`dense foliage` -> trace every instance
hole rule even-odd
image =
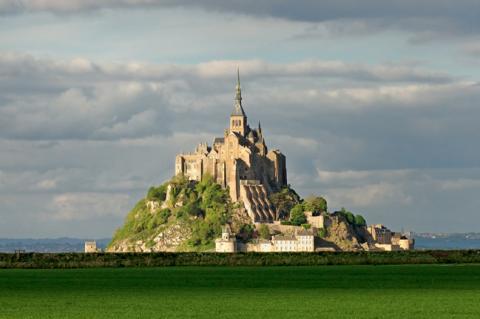
[[[288,186],[282,189],[278,192],[271,195],[269,198],[272,203],[275,207],[281,219],[283,219],[287,217],[291,210],[295,205],[300,204],[302,200],[298,194],[288,185]]]
[[[303,224],[307,221],[306,217],[304,213],[304,208],[302,204],[297,204],[291,209],[290,214],[290,221],[292,225],[294,225],[299,226]]]
[[[310,196],[305,199],[305,200],[303,204],[304,206],[304,210],[307,211],[312,211],[313,214],[316,215],[323,212],[326,212],[328,208],[327,206],[327,202],[323,197],[317,196]]]
[[[334,213],[344,217],[347,221],[350,224],[354,226],[366,226],[366,222],[365,218],[361,215],[356,215],[342,207],[343,208],[339,211],[338,211]]]
[[[192,234],[184,246],[196,250],[202,250],[214,247],[214,239],[221,235],[221,226],[227,222],[231,214],[232,208],[227,190],[222,189],[212,178],[207,176],[200,182],[189,181],[181,176],[176,176],[172,180],[157,187],[150,188],[145,199],[140,200],[127,216],[124,225],[115,233],[110,246],[119,241],[126,239],[131,242],[143,240],[151,245],[155,244],[152,240],[159,232],[175,224],[180,224],[191,229]],[[152,212],[146,202],[157,202],[159,208]],[[167,193],[168,185],[172,187],[167,203]]]
[[[217,266],[226,265],[233,266],[276,265],[280,266],[289,265],[322,265],[385,264],[395,264],[480,263],[480,250],[470,250],[430,251],[413,250],[409,251],[375,252],[331,252],[309,253],[224,253],[141,253],[94,253],[90,254],[78,253],[27,253],[18,255],[14,254],[0,253],[0,268],[65,268],[102,267],[175,266],[203,266],[208,265]]]
[[[270,238],[270,231],[268,226],[264,224],[261,224],[259,227],[258,233],[260,237],[260,238],[269,240]]]

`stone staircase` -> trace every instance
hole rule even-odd
[[[248,214],[254,223],[273,223],[274,220],[276,220],[276,216],[274,208],[271,202],[269,201],[267,192],[264,186],[260,184],[251,184],[245,183],[240,185],[240,198],[244,204]]]

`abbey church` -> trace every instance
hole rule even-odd
[[[236,92],[233,110],[230,116],[228,127],[222,137],[216,137],[210,147],[207,143],[200,143],[192,153],[177,154],[175,162],[175,174],[182,174],[192,180],[200,181],[204,175],[211,175],[223,188],[228,188],[232,202],[242,202],[253,222],[270,223],[278,219],[275,209],[268,199],[268,195],[279,190],[287,185],[286,158],[279,150],[268,150],[262,131],[260,121],[257,128],[251,128],[242,105],[242,101],[239,72],[237,78]]]

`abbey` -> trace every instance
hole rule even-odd
[[[243,108],[239,74],[237,70],[237,83],[233,110],[230,116],[229,124],[222,137],[215,137],[212,147],[205,143],[200,143],[192,153],[177,154],[175,162],[175,175],[182,174],[190,179],[199,181],[207,174],[213,177],[217,183],[228,189],[233,202],[242,202],[253,222],[265,222],[270,223],[278,219],[275,209],[268,199],[268,195],[279,190],[287,184],[286,157],[278,150],[268,150],[259,121],[258,128],[251,128],[247,121],[247,117]]]

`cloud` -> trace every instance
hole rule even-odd
[[[240,65],[245,109],[251,126],[261,120],[269,149],[279,148],[286,155],[289,181],[304,197],[312,193],[326,195],[333,210],[343,207],[366,216],[370,222],[381,222],[396,228],[403,226],[418,230],[447,229],[455,230],[468,229],[471,223],[455,221],[449,214],[457,208],[451,203],[461,203],[465,210],[462,215],[477,221],[469,212],[477,205],[476,198],[480,151],[474,147],[480,137],[476,121],[480,114],[477,102],[480,97],[480,86],[476,83],[413,65],[389,64],[374,65],[316,60],[304,60],[288,63],[269,63],[262,60],[215,60],[191,65],[100,62],[79,57],[68,60],[10,53],[0,55],[2,74],[0,81],[0,215],[6,224],[18,223],[20,211],[30,222],[18,231],[37,235],[84,232],[108,235],[122,223],[124,216],[150,185],[159,184],[173,175],[174,155],[181,151],[190,151],[201,141],[211,142],[214,137],[223,134],[233,102],[236,66]],[[2,233],[13,234],[3,226]]]
[[[48,190],[50,189],[54,189],[57,185],[57,181],[52,179],[46,179],[39,182],[38,182],[36,186],[40,189]]]
[[[475,58],[480,58],[480,44],[477,42],[473,43],[468,43],[464,45],[462,49],[462,53],[470,57]]]
[[[363,211],[366,207],[371,208],[378,205],[384,206],[387,202],[390,205],[403,205],[412,203],[412,198],[404,193],[399,186],[387,183],[379,183],[344,189],[346,188],[335,188],[329,189],[325,195],[332,203],[335,207],[339,207],[340,205],[348,207],[354,207]]]
[[[119,194],[81,193],[66,193],[54,196],[50,205],[51,212],[45,213],[45,218],[50,218],[62,220],[92,220],[93,223],[96,218],[101,218],[105,216],[116,216],[121,217],[125,216],[125,212],[128,208],[129,196],[124,194]]]
[[[416,33],[411,39],[411,43],[423,43],[434,38],[473,34],[479,31],[480,24],[479,20],[480,4],[474,0],[440,1],[432,0],[425,0],[420,2],[411,0],[395,0],[386,2],[379,0],[367,0],[360,3],[354,0],[332,1],[316,1],[304,0],[292,2],[288,1],[256,1],[248,0],[239,2],[212,0],[203,1],[181,0],[108,0],[101,1],[85,0],[71,0],[67,1],[53,0],[0,0],[0,13],[5,15],[38,12],[51,12],[55,14],[73,14],[108,9],[138,9],[155,8],[159,9],[182,8],[241,15],[246,15],[262,18],[269,17],[294,21],[308,22],[318,26],[308,27],[304,36],[326,33],[356,35],[383,31],[390,28],[403,30]]]
[[[391,64],[372,66],[331,61],[310,60],[285,64],[274,64],[259,60],[233,61],[212,61],[190,66],[165,64],[161,65],[141,63],[100,63],[81,58],[67,60],[39,59],[29,55],[6,53],[0,55],[0,67],[4,71],[0,83],[0,99],[5,100],[0,105],[0,137],[9,138],[39,140],[72,139],[91,139],[95,140],[144,137],[151,135],[172,135],[172,124],[191,120],[184,115],[193,110],[201,116],[230,100],[233,83],[233,71],[239,64],[243,75],[252,83],[259,82],[261,87],[273,79],[280,85],[290,85],[288,90],[264,92],[266,98],[280,99],[294,103],[316,103],[320,99],[325,103],[333,103],[337,105],[370,102],[379,98],[383,99],[406,98],[425,87],[451,83],[455,79],[448,75],[412,67]],[[310,88],[306,90],[301,86],[332,78],[360,83],[392,83],[391,87],[365,88],[324,89]],[[288,80],[297,82],[297,87],[291,87]],[[229,77],[232,81],[230,86],[224,81]],[[408,86],[394,86],[410,82]],[[187,127],[191,123],[179,123]]]

